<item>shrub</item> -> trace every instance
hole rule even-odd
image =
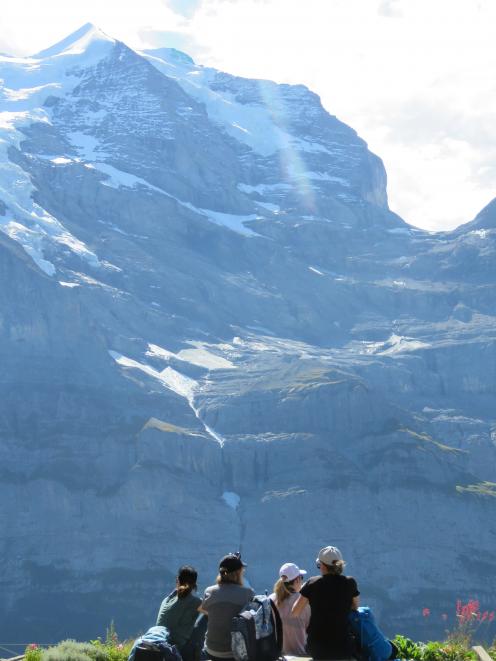
[[[67,640],[63,641],[57,645],[44,650],[36,645],[30,645],[26,650],[26,661],[127,661],[132,645],[131,641],[120,643],[115,633],[111,636],[107,635],[106,641],[96,640],[89,642],[79,642],[72,640]]]
[[[477,658],[476,654],[463,643],[448,640],[444,642],[431,641],[427,643],[415,642],[410,639],[400,635],[396,635],[394,642],[398,649],[398,657],[402,659],[408,659],[414,661],[475,661]]]
[[[410,639],[401,635],[397,635],[393,641],[398,649],[398,657],[401,659],[410,659],[414,661],[422,661],[422,653],[421,644],[417,643]]]
[[[42,648],[37,645],[33,643],[28,646],[25,651],[25,661],[41,661],[42,656],[43,652]]]

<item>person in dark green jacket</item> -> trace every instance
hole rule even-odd
[[[171,643],[176,645],[179,650],[184,661],[191,661],[195,655],[195,645],[191,645],[190,641],[196,621],[199,615],[198,610],[202,600],[194,594],[197,588],[197,572],[193,567],[186,565],[179,568],[176,580],[176,589],[162,601],[157,618],[156,625],[165,627],[169,630]]]

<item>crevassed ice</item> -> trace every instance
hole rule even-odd
[[[75,237],[53,216],[33,201],[34,188],[28,175],[21,167],[8,160],[9,147],[18,147],[24,136],[19,129],[34,122],[50,123],[50,111],[42,107],[44,101],[49,94],[62,96],[70,91],[79,83],[79,79],[73,70],[74,64],[73,54],[78,52],[78,65],[82,67],[91,66],[107,54],[115,42],[106,37],[92,26],[86,26],[56,49],[44,52],[35,57],[23,58],[0,57],[0,77],[3,83],[3,93],[0,104],[0,196],[7,206],[7,215],[0,220],[0,229],[21,244],[26,252],[45,273],[51,276],[55,273],[55,266],[45,258],[44,251],[47,241],[63,244],[94,266],[100,265],[97,256],[81,241]],[[65,165],[69,159],[53,158],[54,165]]]

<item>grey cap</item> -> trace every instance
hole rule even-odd
[[[318,556],[316,560],[317,563],[323,563],[327,565],[332,565],[334,561],[342,561],[343,557],[340,551],[337,547],[331,546],[326,546],[320,550]]]

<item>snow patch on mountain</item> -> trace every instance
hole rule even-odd
[[[246,222],[259,219],[261,217],[255,214],[245,215],[239,215],[219,212],[206,209],[198,209],[194,207],[190,207],[194,210],[207,217],[213,223],[226,227],[230,230],[248,237],[259,237],[263,236],[244,226]]]
[[[190,363],[210,370],[229,369],[235,369],[236,366],[230,361],[221,356],[213,353],[204,347],[210,346],[200,342],[190,342],[195,348],[181,350],[176,354],[178,359],[186,361]]]
[[[284,128],[284,124],[290,125],[290,117],[284,116],[287,110],[281,99],[278,85],[267,81],[257,81],[262,97],[267,97],[263,103],[255,100],[240,102],[235,92],[219,86],[216,80],[217,72],[213,69],[202,67],[186,60],[171,62],[162,58],[158,52],[141,50],[140,54],[165,75],[176,80],[186,93],[197,101],[204,104],[208,115],[211,120],[224,128],[227,133],[262,156],[270,156],[281,150],[298,151],[310,153],[332,153],[325,145],[296,136]],[[277,123],[274,118],[275,114],[279,114]]]
[[[186,342],[194,348],[188,349],[183,349],[176,353],[154,344],[148,344],[147,356],[161,359],[165,361],[172,359],[180,360],[209,370],[230,369],[235,369],[236,367],[231,361],[213,352],[211,349],[218,349],[217,345],[210,345],[206,343],[197,341]]]
[[[40,53],[36,57],[24,58],[0,57],[0,197],[7,205],[7,213],[0,221],[0,230],[21,244],[26,252],[47,275],[53,276],[57,268],[44,256],[48,242],[63,245],[96,268],[100,265],[98,257],[81,241],[75,237],[51,214],[34,202],[33,195],[35,190],[30,178],[22,168],[9,160],[9,149],[14,148],[19,149],[24,136],[22,128],[36,122],[50,123],[50,114],[42,105],[47,96],[57,94],[61,96],[71,91],[79,82],[73,59],[76,54],[78,68],[90,67],[108,54],[115,43],[95,27],[88,24],[54,47]],[[71,161],[64,156],[51,159],[55,166],[65,165]]]
[[[406,352],[410,352],[430,347],[431,345],[422,341],[409,337],[401,336],[393,333],[385,342],[374,342],[366,343],[363,353],[390,356],[392,356]]]
[[[47,275],[53,276],[56,270],[55,266],[45,257],[45,251],[48,243],[54,243],[65,247],[94,267],[100,267],[99,258],[85,244],[70,233],[54,216],[50,214],[33,200],[34,187],[30,178],[22,168],[8,159],[8,148],[20,140],[20,135],[10,135],[18,131],[13,131],[3,117],[4,113],[0,113],[0,197],[6,205],[6,214],[0,218],[0,230],[22,245],[26,252]]]
[[[228,506],[234,510],[237,510],[239,506],[241,498],[236,492],[226,491],[222,494],[222,498]]]
[[[99,59],[107,54],[109,45],[111,46],[115,45],[115,40],[111,38],[96,26],[90,23],[87,23],[78,29],[59,42],[48,48],[43,50],[32,56],[32,59],[37,59],[58,58],[62,56],[89,54],[93,57]]]
[[[109,354],[121,367],[134,369],[138,370],[159,381],[162,385],[188,400],[190,404],[192,403],[195,389],[199,386],[195,380],[181,374],[169,366],[162,371],[156,370],[150,366],[125,356],[110,349]]]
[[[274,192],[286,192],[292,190],[292,186],[286,183],[266,184],[250,185],[242,183],[238,183],[237,188],[241,191],[249,194],[252,193],[257,193],[263,195],[270,194]]]
[[[127,369],[134,369],[142,372],[156,380],[162,385],[185,399],[188,403],[195,416],[202,425],[206,433],[222,447],[225,441],[224,438],[202,420],[199,409],[195,406],[194,399],[195,393],[199,388],[199,383],[195,380],[182,374],[169,366],[163,370],[159,371],[146,364],[125,356],[113,350],[109,350],[109,354],[115,361],[119,365]],[[161,348],[156,345],[148,345],[159,349]],[[155,350],[155,354],[161,353]]]

